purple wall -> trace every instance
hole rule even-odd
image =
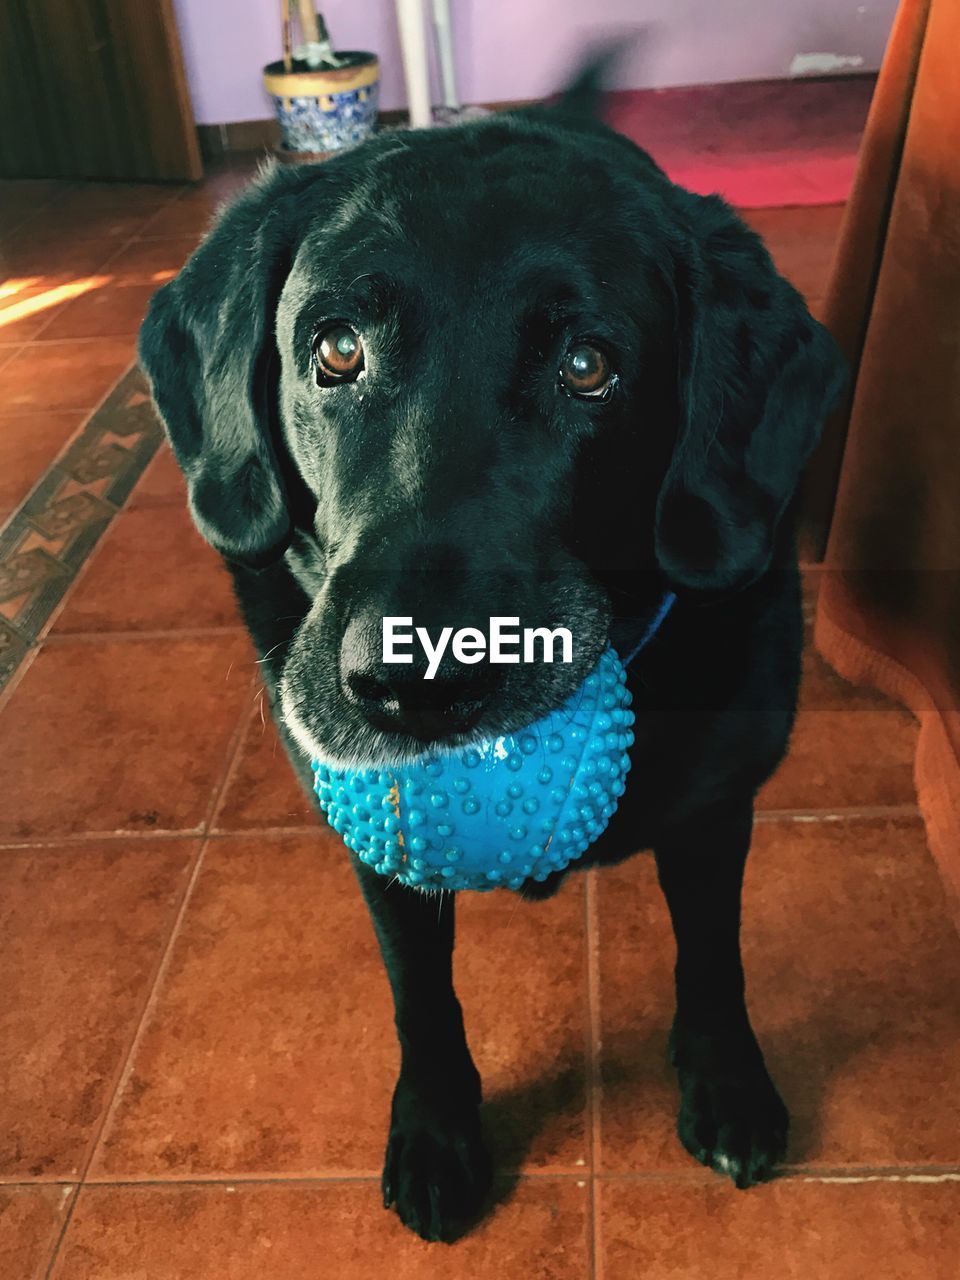
[[[556,90],[583,44],[631,32],[643,32],[636,50],[625,60],[620,80],[623,88],[657,87],[785,77],[802,71],[875,70],[879,65],[897,0],[591,0],[451,0],[460,94],[467,103],[537,98]],[[272,112],[258,75],[263,64],[281,56],[278,0],[174,0],[196,119],[201,124],[265,118]],[[388,109],[406,105],[392,0],[318,0],[337,47],[374,49],[382,61],[382,106]],[[840,61],[794,65],[798,55],[832,55]]]

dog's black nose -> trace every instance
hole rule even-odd
[[[359,645],[352,641],[348,629],[341,654],[341,681],[346,697],[364,716],[373,727],[385,732],[407,734],[426,743],[469,731],[479,722],[485,706],[502,680],[500,671],[486,662],[468,666],[446,655],[431,679],[426,679],[426,664],[415,658],[411,664],[384,663],[381,653],[372,653],[369,645]]]
[[[384,731],[406,733],[426,743],[468,731],[476,725],[480,719],[492,682],[475,674],[466,674],[453,679],[435,678],[429,681],[391,673],[388,681],[360,670],[349,674],[346,682],[351,698],[374,727]]]

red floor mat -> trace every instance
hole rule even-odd
[[[701,194],[717,193],[742,208],[843,203],[848,196],[854,172],[858,147],[876,77],[868,75],[836,79],[743,83],[662,90],[621,91],[610,95],[607,117],[611,124],[650,152],[673,180]]]

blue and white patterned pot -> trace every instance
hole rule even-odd
[[[272,63],[264,69],[264,85],[273,98],[281,128],[284,148],[289,152],[318,153],[339,150],[362,142],[372,134],[377,119],[379,87],[379,65],[376,57],[370,53],[349,52],[340,55],[350,61],[341,68],[285,72],[282,62]]]

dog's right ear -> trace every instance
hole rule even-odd
[[[186,476],[191,510],[199,531],[224,557],[257,568],[282,555],[292,531],[286,497],[271,438],[271,420],[275,416],[279,359],[274,338],[275,309],[300,236],[289,190],[292,182],[282,170],[263,177],[226,210],[176,278],[155,294],[140,332],[139,355],[178,462]]]

